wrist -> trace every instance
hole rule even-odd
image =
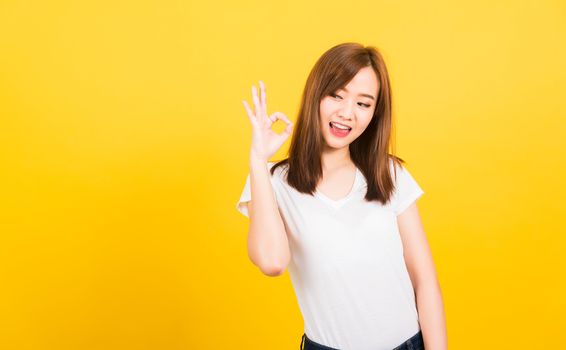
[[[259,156],[252,151],[251,153],[250,151],[250,155],[249,159],[250,165],[265,165],[268,163],[268,159],[264,157]]]

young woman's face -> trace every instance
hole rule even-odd
[[[378,82],[377,77],[372,67],[363,67],[345,87],[334,92],[330,95],[323,98],[320,103],[320,114],[323,137],[327,145],[332,148],[341,148],[347,146],[363,133],[371,121],[375,108],[377,98],[378,86]],[[343,130],[338,128],[342,125],[351,128],[350,130]],[[335,127],[334,123],[342,124]]]

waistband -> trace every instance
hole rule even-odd
[[[302,337],[301,345],[300,346],[300,350],[340,350],[335,348],[334,348],[323,345],[316,342],[307,337],[305,333],[304,333]]]
[[[420,329],[416,334],[411,337],[404,342],[391,350],[424,350],[424,341],[422,336],[422,332]],[[315,342],[309,338],[303,332],[300,348],[300,350],[341,350],[335,348],[329,347]]]
[[[422,332],[420,329],[418,332],[403,343],[393,349],[394,350],[424,350],[424,341],[422,336]]]

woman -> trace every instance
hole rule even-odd
[[[265,85],[260,81],[261,95],[253,85],[252,94],[255,111],[243,100],[252,128],[252,144],[250,152],[250,172],[236,208],[250,219],[248,238],[248,252],[250,259],[266,275],[279,276],[288,268],[304,321],[304,331],[300,347],[306,349],[390,350],[395,349],[446,349],[446,333],[442,299],[431,254],[415,202],[424,192],[402,164],[403,160],[389,153],[392,125],[390,84],[385,64],[377,49],[354,43],[346,43],[333,47],[322,55],[313,68],[306,82],[295,130],[291,121],[282,113],[267,114]],[[289,157],[276,163],[268,161],[292,133]],[[272,131],[270,126],[279,119],[288,125],[280,135]]]

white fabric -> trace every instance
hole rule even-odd
[[[354,184],[349,194],[337,202],[317,191],[314,197],[297,191],[285,182],[286,165],[277,168],[271,180],[275,195],[288,235],[291,253],[291,259],[288,269],[304,322],[304,331],[309,338],[318,343],[342,350],[391,350],[412,336],[420,330],[414,290],[404,261],[402,241],[399,234],[396,216],[401,213],[424,193],[406,168],[402,166],[397,166],[396,189],[391,202],[384,206],[377,202],[365,202],[364,197],[367,187],[366,179],[358,168]],[[249,173],[236,208],[244,215],[249,216],[244,202],[251,200]],[[270,169],[274,163],[270,162],[266,165]]]

